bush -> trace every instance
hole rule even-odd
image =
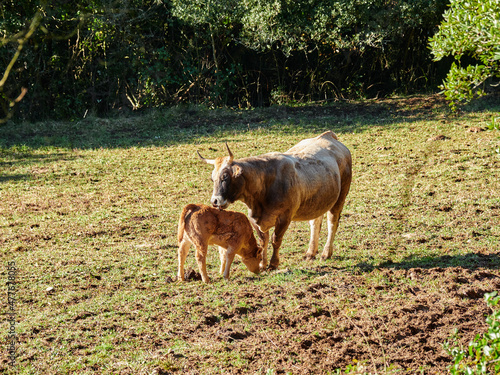
[[[19,117],[30,120],[46,118],[80,118],[88,112],[108,116],[127,107],[135,110],[186,103],[203,104],[210,107],[231,106],[260,106],[293,101],[335,100],[341,98],[373,97],[395,93],[413,93],[434,88],[441,78],[428,49],[428,38],[436,29],[447,0],[307,0],[302,2],[287,0],[129,0],[122,2],[110,0],[83,0],[79,2],[49,2],[45,0],[0,1],[0,35],[6,35],[8,41],[0,45],[0,66],[7,66],[18,46],[13,36],[23,32],[31,14],[22,11],[39,9],[43,17],[36,31],[24,47],[0,95],[0,111],[2,107],[2,92],[7,97],[5,108],[17,97],[21,87],[27,87],[27,93],[19,104],[15,103]]]
[[[450,7],[444,14],[444,19],[440,26],[438,31],[430,40],[430,45],[435,62],[450,54],[455,60],[442,87],[451,107],[455,111],[460,103],[467,103],[477,95],[482,95],[483,91],[480,87],[489,77],[500,77],[500,0],[451,0]],[[472,59],[473,63],[466,63]]]

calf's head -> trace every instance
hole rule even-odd
[[[245,257],[242,258],[242,261],[250,272],[257,274],[261,273],[261,265],[263,253],[263,251],[262,247],[258,246],[256,248],[255,254]]]
[[[211,177],[214,184],[213,193],[211,199],[212,206],[224,209],[230,204],[237,200],[240,196],[243,188],[244,180],[242,174],[242,167],[233,163],[234,157],[226,142],[226,147],[229,155],[224,157],[219,157],[215,159],[206,159],[198,152],[199,157],[206,163],[214,166]]]

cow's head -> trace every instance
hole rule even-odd
[[[234,157],[226,142],[226,147],[229,155],[224,157],[219,157],[215,159],[206,159],[198,152],[199,157],[206,163],[214,166],[214,170],[212,172],[212,180],[214,183],[214,187],[211,202],[213,206],[221,209],[225,209],[230,204],[237,200],[240,196],[243,188],[244,180],[242,174],[242,170],[240,166],[233,163]]]

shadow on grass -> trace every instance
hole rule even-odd
[[[496,254],[492,254],[470,253],[470,254],[451,256],[446,255],[437,257],[409,257],[401,262],[396,263],[388,261],[376,266],[367,262],[361,262],[353,266],[342,266],[338,267],[331,264],[318,264],[310,263],[303,268],[290,269],[286,267],[273,271],[267,271],[264,273],[277,280],[293,280],[300,276],[311,277],[323,276],[331,273],[332,270],[353,272],[357,274],[362,273],[368,273],[376,270],[391,269],[398,270],[421,269],[442,269],[460,267],[472,271],[481,268],[492,270],[500,270],[500,255]]]
[[[474,270],[478,268],[500,269],[500,255],[494,254],[468,253],[470,254],[451,256],[445,255],[437,257],[425,257],[421,258],[415,257],[409,257],[400,262],[396,263],[388,261],[376,266],[366,263],[358,263],[355,267],[365,272],[369,272],[376,269],[390,269],[405,270],[413,268],[427,269],[438,268],[447,268],[460,267],[471,270]]]
[[[15,175],[8,175],[6,176],[0,175],[0,184],[3,183],[12,181],[16,181],[25,180],[31,177],[29,176],[31,175],[23,174],[17,174]]]
[[[0,148],[23,147],[34,149],[51,147],[89,149],[96,148],[117,148],[161,146],[198,142],[205,137],[220,133],[223,137],[228,130],[238,132],[261,129],[284,132],[321,132],[329,129],[340,133],[349,132],[362,132],[374,127],[397,126],[406,126],[411,122],[440,118],[447,112],[446,104],[440,95],[420,97],[377,100],[362,102],[339,102],[323,105],[310,105],[298,107],[283,106],[264,108],[257,108],[252,110],[222,109],[211,110],[198,106],[175,107],[162,110],[152,110],[132,117],[102,119],[98,118],[88,118],[75,121],[8,124],[0,127]]]
[[[22,151],[17,150],[15,146],[14,148],[0,150],[0,160],[3,159],[0,163],[0,169],[12,167],[16,165],[25,163],[30,164],[35,163],[40,164],[50,163],[56,161],[66,161],[75,159],[76,157],[63,152],[52,152],[45,154],[32,154],[30,150],[26,150],[24,146]],[[0,182],[17,179],[19,180],[30,176],[28,175],[19,175],[24,177],[16,178],[12,176],[4,176],[0,175]]]

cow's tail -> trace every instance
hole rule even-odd
[[[184,235],[185,225],[187,217],[191,215],[193,211],[194,212],[197,211],[201,208],[200,207],[194,204],[190,204],[186,206],[185,206],[181,214],[179,219],[178,230],[178,244],[180,244],[182,240]]]

